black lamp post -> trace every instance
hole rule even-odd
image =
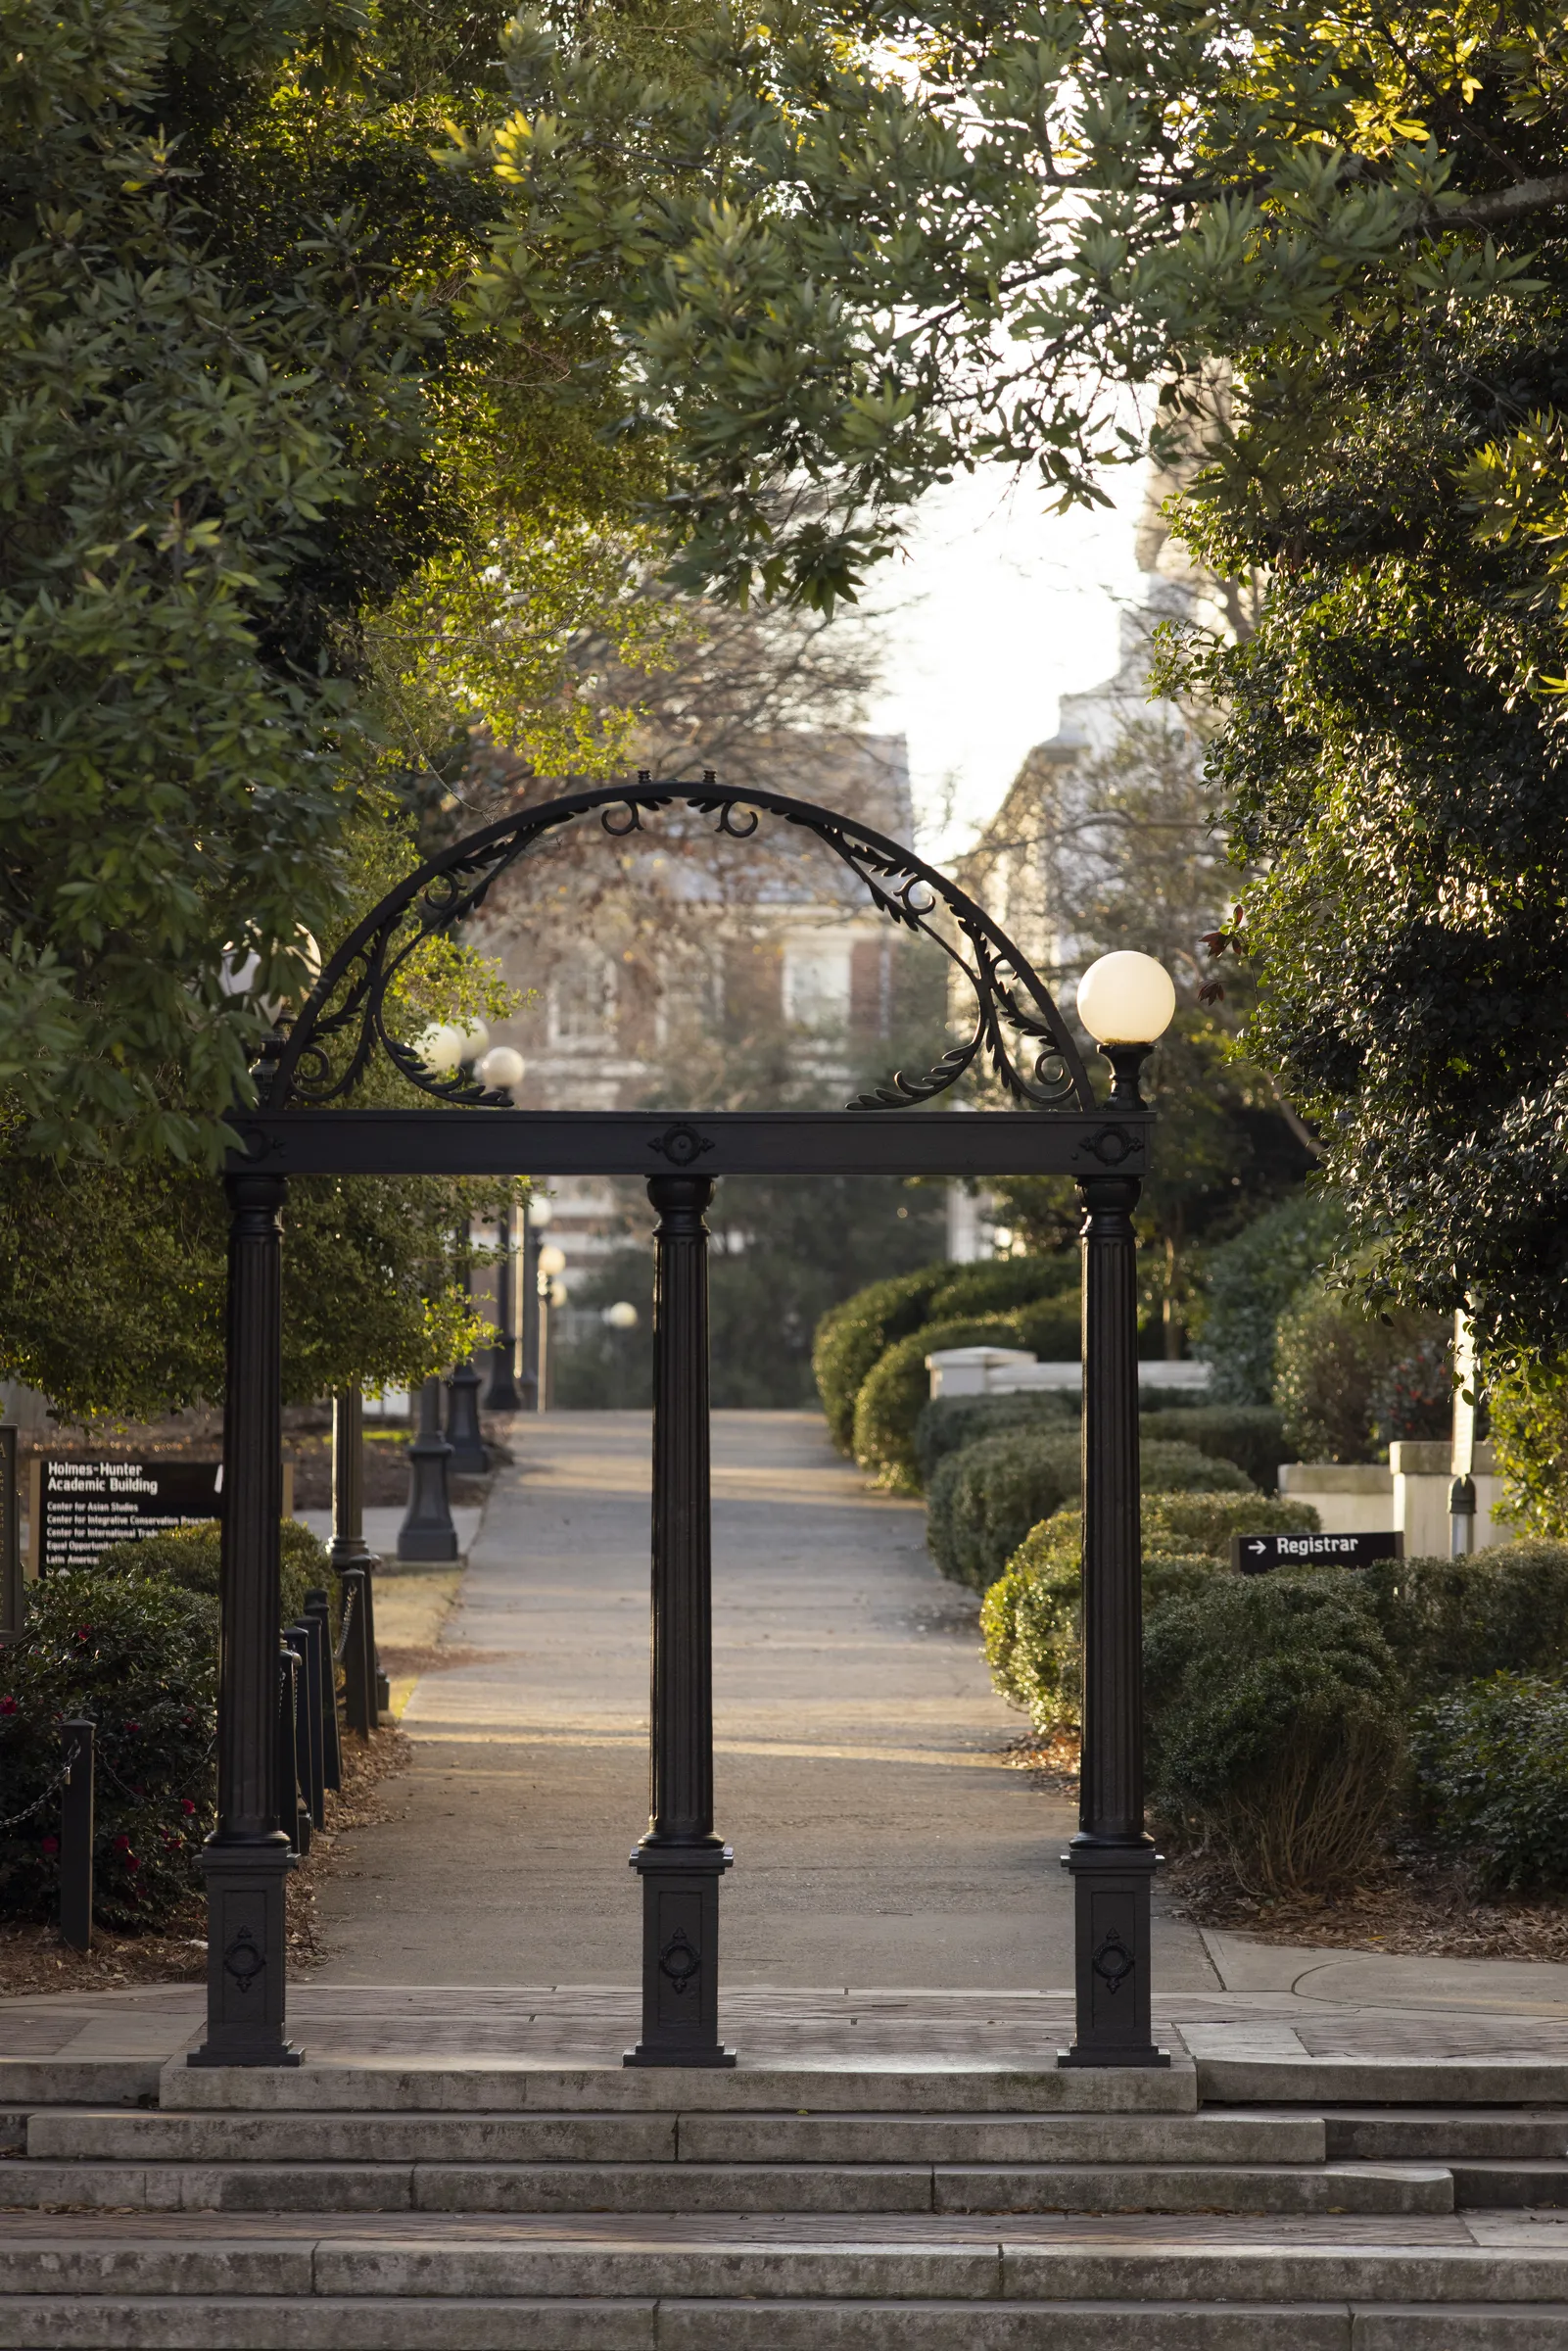
[[[515,1414],[524,1408],[516,1378],[517,1336],[515,1305],[517,1281],[517,1237],[515,1210],[509,1206],[498,1221],[500,1254],[497,1263],[497,1340],[491,1351],[490,1384],[483,1400],[484,1410],[496,1414]]]
[[[447,1438],[450,1449],[449,1470],[457,1474],[483,1474],[490,1466],[488,1450],[484,1443],[479,1418],[480,1376],[471,1360],[466,1359],[454,1367],[448,1379]],[[464,1295],[471,1295],[471,1268],[468,1255],[468,1234],[465,1226],[463,1241],[462,1276]]]
[[[1132,1218],[1142,1187],[1138,1176],[1107,1172],[1077,1178],[1081,1207],[1083,1350],[1082,1498],[1083,1678],[1079,1829],[1063,1860],[1073,1880],[1075,1923],[1076,2034],[1059,2061],[1067,2066],[1167,2065],[1170,2058],[1153,2042],[1151,2015],[1151,1884],[1159,1859],[1144,1821],[1141,1509],[1138,1406],[1136,1237]],[[1174,1012],[1174,989],[1163,967],[1143,955],[1122,952],[1100,959],[1080,982],[1077,1010],[1115,1073],[1108,1114],[1146,1112],[1139,1089],[1140,1067]]]
[[[458,1558],[457,1534],[451,1514],[448,1476],[452,1451],[441,1429],[442,1381],[438,1375],[425,1379],[420,1390],[418,1430],[408,1450],[410,1472],[409,1500],[398,1543],[398,1557],[404,1560],[450,1561]]]
[[[520,1383],[525,1411],[543,1412],[546,1403],[541,1375],[543,1321],[539,1261],[545,1233],[554,1215],[549,1197],[536,1192],[528,1202],[524,1223],[522,1259],[520,1273],[522,1297],[522,1371]]]
[[[348,1632],[344,1655],[348,1726],[365,1737],[379,1722],[378,1663],[374,1632],[373,1575],[378,1561],[368,1551],[363,1530],[363,1402],[361,1390],[356,1386],[337,1393],[333,1400],[333,1535],[330,1558],[340,1585],[340,1619]]]

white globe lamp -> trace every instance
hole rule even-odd
[[[1089,967],[1079,982],[1076,1002],[1078,1017],[1089,1033],[1102,1046],[1136,1045],[1152,1046],[1165,1032],[1176,1010],[1175,990],[1167,971],[1153,958],[1136,951],[1122,950],[1104,955]]]
[[[476,1016],[456,1024],[462,1042],[461,1063],[475,1064],[488,1053],[490,1045],[490,1030],[482,1018]]]
[[[549,1243],[540,1250],[538,1264],[540,1273],[552,1281],[565,1271],[567,1261],[564,1251],[557,1244]]]
[[[553,1218],[553,1204],[547,1195],[536,1194],[529,1198],[526,1212],[528,1224],[537,1231],[548,1226]]]
[[[637,1326],[639,1319],[638,1308],[630,1301],[619,1301],[604,1307],[600,1319],[607,1327],[617,1330],[630,1330]]]
[[[447,1024],[436,1024],[426,1030],[414,1042],[413,1049],[426,1070],[437,1077],[453,1074],[459,1067],[463,1056],[464,1038],[461,1030]]]
[[[474,1065],[475,1074],[486,1086],[495,1090],[510,1091],[521,1083],[526,1072],[524,1057],[514,1047],[494,1044]]]

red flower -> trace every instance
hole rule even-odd
[[[18,1703],[14,1697],[8,1694],[0,1697],[0,1716],[15,1715],[18,1711]]]
[[[193,1815],[197,1808],[193,1800],[188,1798],[180,1799],[181,1811],[187,1816]]]
[[[55,1836],[51,1834],[44,1836],[41,1842],[41,1849],[45,1855],[52,1855],[59,1850],[59,1839]]]
[[[139,1723],[132,1721],[126,1723],[124,1727],[126,1732],[130,1734],[140,1733],[141,1727]]]
[[[124,1852],[129,1852],[130,1841],[127,1834],[121,1833],[114,1837],[113,1844],[115,1849]]]

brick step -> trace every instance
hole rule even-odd
[[[285,2301],[260,2296],[119,2299],[72,2294],[0,2299],[0,2351],[1566,2351],[1568,2305],[1482,2303],[1428,2305],[1307,2304],[1139,2301],[1048,2302],[624,2300],[431,2299],[323,2296]]]
[[[1555,2161],[1568,2158],[1568,2109],[1449,2108],[1411,2109],[1367,2107],[1330,2110],[1324,2114],[1326,2154],[1332,2159],[1410,2162],[1471,2160]]]
[[[8,2209],[193,2212],[768,2214],[1121,2212],[1138,2213],[1397,2214],[1452,2212],[1455,2192],[1449,2171],[1434,2166],[1069,2165],[955,2166],[577,2163],[210,2163],[61,2162],[19,2159],[0,2166],[0,2203]]]
[[[553,2114],[152,2113],[106,2109],[43,2109],[29,2116],[17,2147],[34,2159],[169,2163],[546,2162],[625,2162],[911,2164],[1077,2162],[1321,2164],[1327,2151],[1323,2119],[1314,2115],[1207,2112],[1199,2115],[974,2115],[708,2113]]]

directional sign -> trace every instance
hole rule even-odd
[[[1360,1566],[1375,1560],[1403,1557],[1403,1538],[1401,1532],[1332,1534],[1305,1533],[1231,1536],[1231,1566],[1234,1571],[1252,1574],[1267,1572],[1284,1565],[1306,1563]]]

